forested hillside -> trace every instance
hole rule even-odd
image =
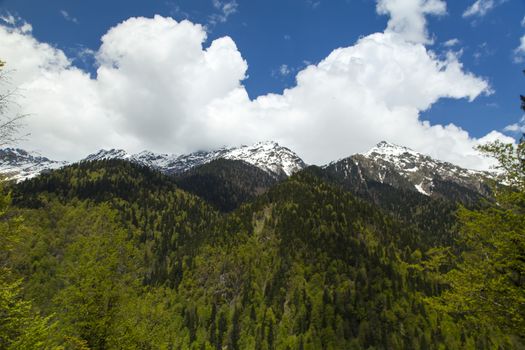
[[[243,161],[238,160],[218,159],[206,164],[192,169],[176,177],[176,182],[179,187],[191,193],[196,194],[222,211],[231,211],[248,201],[265,192],[265,191],[280,180],[257,167]]]
[[[3,231],[13,233],[3,239],[2,267],[7,271],[4,278],[13,286],[0,296],[10,321],[1,329],[0,348],[134,349],[508,349],[520,347],[520,335],[487,323],[477,323],[441,310],[434,301],[448,286],[443,274],[455,265],[454,259],[464,247],[458,240],[453,204],[420,196],[403,200],[393,188],[375,191],[385,199],[379,201],[355,194],[323,176],[319,169],[307,169],[272,187],[259,196],[238,207],[239,201],[230,202],[232,212],[225,214],[217,210],[219,197],[211,197],[212,204],[177,187],[179,180],[123,160],[103,160],[72,165],[5,189],[13,198],[4,195]],[[216,179],[216,172],[242,180],[246,167],[234,161],[227,171],[219,161],[192,175],[195,179],[184,184],[196,194],[214,184],[206,179]],[[246,182],[235,180],[242,187],[224,187],[244,190]]]

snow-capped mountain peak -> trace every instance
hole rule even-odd
[[[305,163],[293,152],[289,149],[281,146],[276,142],[270,141],[259,142],[251,146],[243,146],[226,151],[221,157],[226,159],[241,160],[251,164],[273,174],[289,176],[305,167]]]
[[[361,183],[366,187],[366,183],[375,182],[386,184],[399,188],[416,191],[427,196],[447,196],[453,191],[470,191],[486,196],[490,191],[486,183],[487,178],[491,177],[490,173],[466,169],[447,162],[441,161],[403,146],[396,145],[382,140],[375,146],[366,152],[359,154],[329,164],[324,168],[342,175],[350,181]]]
[[[180,155],[160,154],[148,151],[143,151],[136,154],[130,154],[121,149],[102,149],[84,158],[80,162],[114,159],[122,159],[153,168],[167,174],[178,174],[220,158],[235,160],[241,160],[260,168],[276,178],[283,178],[303,169],[306,165],[295,153],[273,141],[267,141],[248,146],[225,148],[208,151],[198,151],[193,153]],[[35,176],[46,170],[59,168],[70,163],[50,160],[44,157],[40,157],[19,149],[5,149],[0,151],[0,173],[6,174],[8,178],[18,181]]]
[[[293,152],[287,148],[281,147],[278,143],[271,141],[264,142],[259,142],[253,145],[236,147],[231,148],[225,147],[210,151],[199,151],[188,154],[177,156],[171,156],[166,164],[165,172],[170,173],[182,173],[189,170],[194,167],[207,163],[219,158],[244,161],[261,169],[276,177],[288,176],[302,169],[307,165]]]
[[[125,150],[121,149],[112,149],[108,150],[102,149],[97,152],[89,155],[81,161],[93,161],[97,160],[118,159],[127,159],[131,158],[131,154],[130,156]]]
[[[130,156],[129,160],[136,163],[156,169],[162,171],[170,166],[169,165],[173,160],[174,156],[166,154],[160,154],[145,150],[131,156]]]
[[[385,141],[382,141],[368,151],[360,155],[369,159],[373,160],[379,164],[388,163],[395,167],[398,172],[402,173],[416,173],[422,171],[430,174],[438,175],[444,178],[457,177],[461,178],[475,176],[491,176],[486,172],[466,169],[453,164],[435,159],[429,156],[415,151],[406,147],[393,144]]]
[[[376,154],[393,157],[399,157],[400,155],[407,154],[414,156],[421,156],[423,155],[407,147],[397,145],[390,143],[386,141],[382,141],[362,155],[369,157]]]

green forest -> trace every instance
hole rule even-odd
[[[405,200],[402,194],[383,191],[382,207],[363,195],[349,190],[313,166],[254,195],[250,182],[239,180],[227,189],[236,200],[224,203],[224,191],[209,193],[202,175],[184,179],[182,190],[178,179],[126,161],[110,160],[78,163],[20,183],[4,185],[0,202],[0,316],[0,349],[290,349],[521,349],[525,343],[525,170],[522,156],[525,144],[515,146],[496,143],[485,147],[484,151],[498,157],[507,185],[494,188],[495,201],[486,200],[467,206],[422,196]],[[227,171],[227,176],[242,179],[243,167],[239,165]],[[207,199],[195,195],[200,191],[209,194]]]

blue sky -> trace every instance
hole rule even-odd
[[[28,23],[32,26],[31,37],[41,43],[46,43],[63,52],[74,66],[96,78],[99,61],[85,52],[97,52],[101,45],[101,38],[111,28],[132,17],[152,18],[155,14],[173,18],[178,22],[185,19],[205,26],[207,38],[202,47],[207,48],[216,38],[231,37],[248,66],[241,83],[251,100],[270,93],[282,94],[284,89],[296,87],[296,74],[312,64],[317,65],[335,49],[353,46],[359,38],[384,31],[391,15],[378,13],[376,0],[287,0],[245,1],[219,0],[79,1],[0,0],[0,10],[4,17],[13,16],[20,22]],[[475,4],[474,0],[446,1],[446,13],[426,15],[428,40],[423,46],[438,59],[444,60],[448,52],[454,52],[465,75],[471,74],[489,83],[492,94],[478,93],[473,101],[463,98],[448,99],[440,94],[438,100],[420,108],[419,121],[428,120],[431,125],[452,123],[464,130],[474,139],[481,138],[494,130],[502,132],[505,127],[519,122],[522,114],[519,108],[519,93],[525,93],[525,77],[520,71],[525,68],[522,56],[517,50],[525,30],[522,24],[525,14],[525,2],[521,0],[478,0],[478,10],[468,15],[468,9]],[[439,0],[411,0],[422,4]],[[506,135],[518,136],[507,130]]]

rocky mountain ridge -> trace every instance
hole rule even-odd
[[[244,145],[239,147],[226,147],[211,151],[198,151],[193,153],[180,155],[161,154],[145,151],[135,154],[130,154],[121,149],[101,150],[84,158],[79,162],[107,159],[123,159],[158,170],[169,175],[183,173],[193,168],[210,162],[217,159],[240,160],[259,168],[276,178],[280,179],[285,178],[307,166],[300,157],[292,151],[272,141],[267,141],[248,146]],[[72,163],[64,161],[54,161],[47,158],[35,155],[20,149],[8,148],[0,151],[0,173],[10,180],[21,181],[34,177],[43,172],[65,166]]]
[[[479,196],[488,196],[491,192],[486,180],[494,178],[492,173],[466,169],[450,163],[437,160],[405,147],[382,141],[365,153],[358,154],[333,162],[322,167],[323,171],[329,174],[350,189],[366,191],[370,183],[386,184],[398,189],[416,191],[426,196],[458,199],[473,198]],[[101,150],[84,158],[79,162],[107,159],[123,159],[158,170],[169,175],[179,175],[218,159],[237,160],[243,161],[262,170],[276,179],[283,179],[305,168],[306,164],[297,154],[273,141],[267,141],[248,146],[226,147],[210,151],[201,151],[181,155],[159,154],[148,151],[132,154],[120,149]],[[42,156],[35,155],[20,149],[7,148],[0,151],[0,173],[10,180],[20,181],[34,177],[41,173],[71,164],[64,161],[54,161]]]
[[[469,192],[485,196],[490,195],[490,189],[487,183],[489,179],[494,179],[494,173],[466,169],[450,163],[437,160],[427,155],[422,154],[405,147],[382,141],[365,153],[358,154],[330,163],[322,168],[326,171],[331,173],[356,188],[363,187],[372,182],[389,185],[399,189],[415,191],[427,196],[438,197],[451,197],[452,192]]]

